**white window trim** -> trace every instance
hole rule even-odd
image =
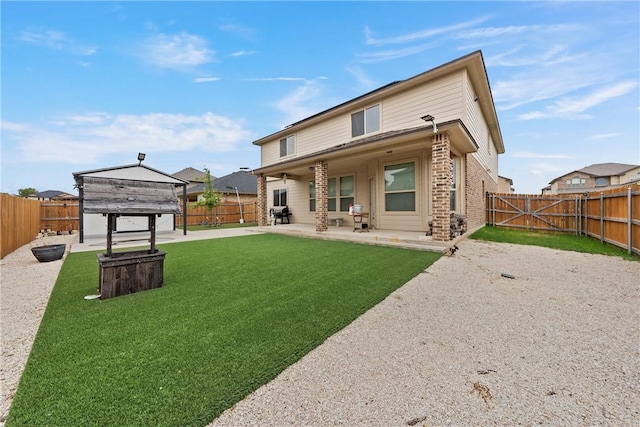
[[[354,112],[349,115],[349,121],[351,129],[351,139],[361,138],[381,132],[382,128],[382,103],[380,102],[360,109]],[[378,106],[378,129],[374,131],[368,132],[366,130],[367,126],[366,111],[371,109]],[[353,123],[352,125],[353,115],[363,112],[363,134],[355,136],[353,134]]]

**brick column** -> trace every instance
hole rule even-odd
[[[265,226],[269,224],[268,218],[267,203],[267,186],[266,177],[262,174],[257,175],[258,207],[258,216],[257,221],[259,226]]]
[[[448,133],[442,133],[433,136],[432,155],[432,221],[433,227],[432,232],[433,240],[438,241],[450,241],[450,203],[449,199],[451,182],[450,177],[451,173],[450,166],[450,142]]]
[[[317,232],[328,231],[328,166],[326,162],[320,160],[315,162],[315,180],[316,200],[315,223]]]

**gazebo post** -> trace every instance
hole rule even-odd
[[[107,216],[108,233],[107,234],[107,256],[111,258],[112,252],[112,233],[114,226],[115,221],[115,217],[113,214],[109,213]]]
[[[156,240],[156,216],[154,215],[149,215],[149,227],[151,235],[150,240],[151,245],[150,252],[152,254],[156,252],[155,242]]]

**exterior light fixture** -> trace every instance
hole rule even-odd
[[[426,115],[420,118],[426,122],[431,122],[433,127],[433,132],[434,134],[437,133],[437,127],[436,125],[434,116],[430,115]]]
[[[137,158],[139,161],[139,166],[144,159],[145,159],[146,155],[145,153],[138,153],[138,157]]]

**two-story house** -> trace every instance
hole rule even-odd
[[[498,190],[498,155],[505,151],[482,53],[475,52],[405,80],[394,82],[309,117],[252,143],[261,148],[261,167],[252,172],[258,176],[259,225],[267,225],[269,210],[273,207],[288,205],[294,222],[314,224],[317,232],[327,231],[330,218],[348,214],[351,205],[361,205],[369,217],[369,226],[376,229],[426,231],[433,221],[433,240],[444,241],[450,240],[450,216],[452,212],[467,216],[469,229],[485,224],[485,192]]]
[[[558,194],[583,193],[595,191],[600,191],[627,184],[640,182],[640,165],[613,163],[598,163],[567,173],[552,180],[549,185],[542,190],[542,194]]]

